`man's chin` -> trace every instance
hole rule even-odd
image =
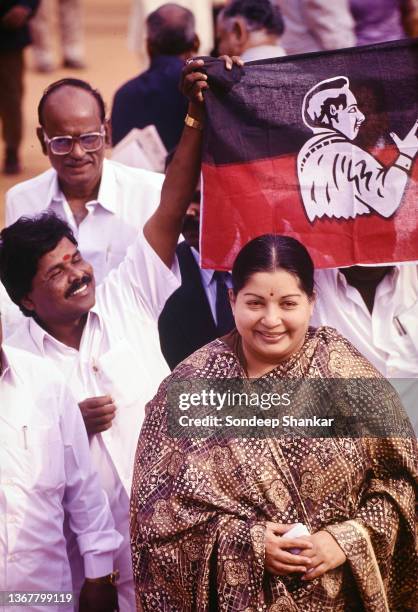
[[[94,183],[98,178],[95,170],[93,164],[89,163],[81,166],[70,167],[66,167],[64,171],[60,174],[60,178],[64,183],[69,184],[78,184],[76,185]]]
[[[67,299],[67,305],[69,314],[71,313],[76,318],[85,315],[94,307],[95,303],[95,296],[94,285],[89,292],[85,296],[75,297],[71,297]]]

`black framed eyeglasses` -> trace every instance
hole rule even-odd
[[[44,141],[47,146],[49,146],[51,152],[56,155],[64,155],[68,154],[72,151],[75,141],[78,141],[85,152],[94,152],[98,150],[103,146],[105,138],[105,129],[102,124],[100,131],[81,134],[77,136],[66,135],[49,138],[43,130]]]

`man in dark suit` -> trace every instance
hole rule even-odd
[[[182,286],[174,292],[167,301],[159,319],[159,329],[161,348],[164,356],[171,369],[195,351],[214,339],[227,333],[233,329],[234,323],[227,293],[232,284],[229,274],[212,270],[201,270],[198,263],[199,259],[200,192],[196,192],[194,200],[189,207],[184,221],[182,231],[185,241],[179,244],[176,250],[182,278]]]
[[[149,15],[146,22],[147,34],[147,51],[151,61],[149,69],[123,85],[115,94],[111,117],[113,146],[117,144],[134,128],[143,128],[150,124],[154,124],[168,152],[177,145],[183,129],[183,124],[187,109],[187,101],[178,88],[184,61],[196,54],[200,44],[195,31],[195,20],[192,12],[176,4],[164,5]]]

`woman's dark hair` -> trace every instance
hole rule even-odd
[[[49,211],[33,218],[23,217],[0,232],[0,279],[12,301],[17,304],[25,316],[34,316],[33,311],[26,310],[21,302],[27,294],[31,291],[33,279],[38,269],[38,264],[41,257],[55,248],[64,236],[76,246],[77,242],[71,229],[67,223]]]
[[[98,90],[93,88],[89,83],[83,80],[75,78],[65,78],[54,82],[45,89],[38,105],[38,120],[40,125],[44,127],[44,121],[43,112],[47,99],[56,91],[67,86],[81,89],[91,94],[95,99],[99,108],[100,119],[103,124],[106,114],[105,104],[103,98]]]
[[[313,262],[306,248],[296,239],[286,236],[271,234],[265,234],[252,240],[244,246],[236,257],[232,270],[233,291],[235,295],[246,285],[252,275],[258,272],[272,272],[278,269],[282,269],[294,275],[300,284],[301,289],[311,298],[314,291],[314,267]]]

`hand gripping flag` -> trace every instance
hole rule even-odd
[[[206,65],[210,88],[206,95],[207,118],[203,157],[203,206],[201,248],[203,266],[217,269],[230,269],[238,250],[253,237],[270,232],[294,236],[307,247],[317,267],[330,267],[410,261],[418,259],[418,126],[418,39],[329,52],[301,55],[248,63],[242,68],[235,66],[231,72],[225,70],[220,60],[209,60]]]

